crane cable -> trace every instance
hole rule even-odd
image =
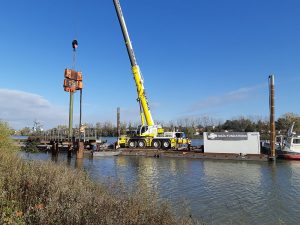
[[[76,70],[76,50],[78,47],[78,42],[77,38],[78,32],[78,26],[77,22],[78,18],[78,14],[77,13],[77,17],[74,17],[70,20],[72,20],[73,26],[74,38],[72,42],[73,53],[72,68],[74,70]],[[71,6],[73,7],[78,5],[79,1],[77,3],[77,0],[74,0],[74,4]]]

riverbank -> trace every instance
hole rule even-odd
[[[68,224],[72,225],[81,224],[161,224],[196,224],[189,218],[177,218],[173,215],[169,206],[165,203],[158,203],[155,197],[142,189],[129,191],[120,185],[113,183],[109,185],[100,184],[93,182],[82,170],[74,170],[62,165],[55,164],[51,162],[25,161],[19,158],[17,151],[7,133],[7,128],[5,124],[0,124],[0,189],[1,193],[0,200],[0,224]]]

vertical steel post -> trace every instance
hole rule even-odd
[[[270,75],[269,78],[269,98],[270,116],[270,158],[271,160],[275,160],[276,159],[275,144],[275,134],[276,136],[275,129],[275,98],[274,89],[275,91],[274,84],[274,75]]]
[[[70,144],[68,146],[68,158],[72,157],[71,156],[72,146],[74,146],[73,133],[73,107],[74,97],[74,93],[72,92],[70,92],[70,97],[69,114],[69,132],[68,137],[69,135],[68,139]]]
[[[70,92],[70,96],[69,109],[69,138],[68,136],[69,140],[70,141],[72,140],[73,132],[73,107],[74,97],[74,93],[72,92]]]
[[[82,124],[82,89],[80,89],[80,110],[79,125],[79,138],[80,136],[79,140],[81,141],[80,129]]]
[[[117,110],[117,134],[119,138],[120,136],[121,131],[120,120],[120,107],[118,107]]]

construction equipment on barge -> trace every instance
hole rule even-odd
[[[119,136],[117,146],[121,147],[125,147],[136,148],[136,147],[143,148],[149,147],[160,148],[168,149],[173,148],[177,149],[183,146],[190,146],[191,142],[185,135],[183,132],[165,132],[161,125],[155,124],[151,114],[147,98],[145,93],[144,82],[143,78],[142,78],[140,69],[137,62],[127,29],[125,21],[119,0],[113,0],[116,11],[121,28],[127,50],[131,65],[132,69],[133,75],[137,89],[138,96],[137,100],[139,104],[140,110],[140,115],[141,123],[132,135]]]

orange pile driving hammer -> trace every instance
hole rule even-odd
[[[65,69],[64,77],[65,75],[64,84],[64,91],[69,92],[76,92],[76,90],[80,90],[83,88],[82,79],[82,72],[80,72],[70,69]]]

